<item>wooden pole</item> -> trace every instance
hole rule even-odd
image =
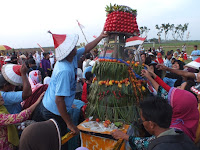
[[[80,28],[85,39],[87,43],[88,43],[88,42],[84,33],[81,27],[80,26],[79,24],[79,28]],[[79,23],[77,19],[78,25]]]

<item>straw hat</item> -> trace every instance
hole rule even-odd
[[[5,64],[4,66],[3,64],[1,71],[3,76],[9,83],[14,85],[17,86],[22,85],[23,81],[22,83],[21,70],[20,72],[21,68],[21,65],[9,64]]]
[[[3,61],[8,62],[12,60],[9,58],[7,58]]]
[[[75,47],[78,41],[79,37],[77,34],[66,34],[68,35],[64,34],[61,35],[57,34],[52,34],[52,35],[54,42],[55,52],[56,60],[60,61],[67,57],[70,53]]]
[[[22,59],[27,59],[27,57],[23,54],[23,55],[18,56]]]
[[[200,66],[200,57],[191,62],[185,65],[185,66],[193,68],[199,70]]]

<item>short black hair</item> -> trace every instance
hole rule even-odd
[[[167,56],[171,55],[172,53],[173,52],[169,51],[167,52]]]
[[[90,59],[90,53],[87,53],[85,56],[86,59]]]
[[[184,65],[185,65],[182,61],[178,60],[175,59],[173,63],[173,65],[176,61],[179,65],[179,70],[183,70],[184,69]]]
[[[143,116],[146,121],[152,121],[157,124],[160,128],[169,128],[171,123],[172,115],[172,108],[168,103],[168,102],[161,97],[155,97],[151,96],[144,99],[144,101],[140,102],[140,107]]]
[[[199,46],[195,45],[193,46],[197,48]]]
[[[12,56],[11,59],[12,62],[15,58],[16,59],[18,58],[16,56]]]
[[[93,75],[91,72],[86,72],[85,75],[86,80],[91,80],[89,79],[94,76]]]
[[[43,54],[44,58],[50,53],[46,52],[44,53]]]
[[[31,57],[28,61],[28,64],[36,64],[35,60],[32,58]]]

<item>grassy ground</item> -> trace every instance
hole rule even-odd
[[[191,53],[194,49],[193,45],[194,47],[194,45],[198,45],[198,49],[200,49],[200,41],[191,41],[193,42],[178,42],[166,43],[162,43],[159,45],[160,44],[155,44],[155,46],[156,50],[159,46],[163,47],[163,49],[165,52],[166,55],[166,52],[170,50],[174,50],[174,52],[177,48],[181,48],[179,49],[182,50],[182,45],[185,43],[186,43],[187,48],[186,49],[187,54],[190,55]],[[145,49],[149,49],[151,47],[152,49],[153,45],[154,44],[146,44],[145,42],[144,47]],[[184,63],[187,63],[191,61],[192,60],[188,60]]]

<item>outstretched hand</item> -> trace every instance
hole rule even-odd
[[[141,69],[141,73],[142,77],[150,78],[151,76],[151,75],[148,70],[143,69],[142,71]]]
[[[102,39],[103,38],[104,38],[108,36],[107,31],[104,31],[104,27],[103,30],[100,35]]]
[[[169,68],[162,64],[157,64],[157,66],[155,66],[159,69],[157,70],[163,70],[165,71]]]
[[[129,135],[128,135],[123,132],[119,130],[114,130],[116,131],[111,132],[111,135],[116,139],[123,139],[128,141],[129,137]]]

